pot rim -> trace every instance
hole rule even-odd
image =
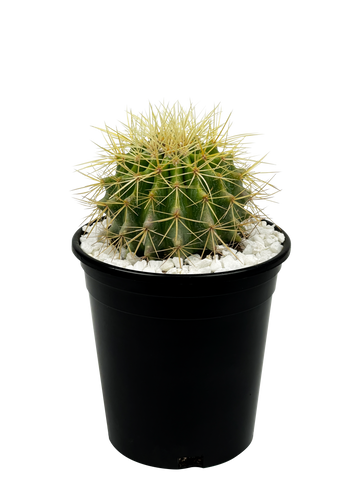
[[[294,244],[292,234],[279,222],[280,229],[275,225],[276,230],[284,234],[285,239],[282,243],[283,247],[281,251],[276,255],[268,260],[248,267],[240,268],[223,272],[201,273],[190,273],[184,274],[188,277],[202,278],[215,277],[217,278],[232,275],[250,276],[267,271],[281,264],[286,265],[292,257]],[[80,237],[82,234],[82,225],[76,225],[69,237],[69,252],[76,263],[80,262],[99,271],[115,275],[122,274],[120,276],[136,274],[151,278],[167,275],[163,273],[147,272],[120,267],[101,261],[82,250],[80,243]],[[273,221],[264,218],[267,224],[274,225]],[[178,274],[169,276],[176,277],[182,277],[185,275]]]

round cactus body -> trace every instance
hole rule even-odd
[[[96,177],[89,175],[95,182],[87,193],[85,201],[95,208],[89,220],[96,221],[106,215],[108,227],[104,234],[108,242],[118,248],[125,247],[138,256],[150,259],[156,259],[176,256],[182,259],[194,253],[204,254],[208,250],[215,251],[217,245],[236,245],[242,241],[242,224],[251,217],[259,218],[260,211],[254,203],[254,198],[263,196],[263,182],[253,176],[253,167],[261,161],[255,162],[241,158],[244,151],[242,143],[247,134],[228,139],[224,128],[226,124],[219,124],[216,109],[198,123],[192,107],[187,111],[174,105],[170,110],[167,106],[155,113],[150,105],[149,117],[132,115],[125,134],[108,127],[102,129],[107,135],[107,147],[103,149],[105,153],[101,159],[90,164],[96,171]]]

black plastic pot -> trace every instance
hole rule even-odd
[[[157,467],[175,469],[193,466],[209,467],[229,460],[247,448],[252,442],[272,294],[275,289],[277,274],[290,253],[290,239],[284,231],[285,239],[284,246],[280,254],[266,262],[244,269],[212,274],[170,275],[131,271],[98,261],[81,250],[79,239],[83,232],[80,228],[72,239],[72,249],[85,271],[86,284],[89,292],[107,422],[110,441],[122,454],[138,462]]]

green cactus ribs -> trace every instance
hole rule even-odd
[[[88,123],[87,127],[100,135],[102,143],[90,137],[87,141],[94,147],[90,158],[71,164],[70,173],[86,179],[87,183],[67,190],[73,202],[82,208],[89,207],[88,213],[82,221],[91,223],[104,216],[109,222],[109,227],[102,232],[103,240],[115,246],[120,251],[123,246],[141,258],[163,260],[169,257],[186,258],[192,254],[214,253],[218,244],[227,248],[241,244],[244,235],[243,224],[251,217],[255,219],[272,219],[257,202],[274,203],[272,199],[283,192],[273,184],[274,175],[262,166],[274,164],[266,159],[273,153],[271,149],[258,153],[252,153],[257,138],[266,137],[267,131],[249,130],[233,133],[235,107],[231,107],[226,114],[222,99],[212,101],[210,110],[206,104],[200,107],[202,99],[195,100],[188,94],[186,106],[178,96],[172,101],[164,95],[153,102],[150,97],[146,97],[146,105],[135,112],[133,106],[125,102],[123,110],[124,118],[115,117],[113,126],[103,117],[100,124]]]
[[[165,255],[185,256],[199,250],[214,250],[217,244],[240,241],[239,231],[242,223],[248,216],[245,206],[251,195],[245,188],[242,181],[242,172],[238,169],[230,169],[233,164],[227,161],[226,157],[221,157],[216,146],[211,149],[199,143],[198,148],[184,155],[165,156],[160,146],[157,156],[149,155],[145,145],[132,149],[126,157],[120,160],[115,175],[104,179],[105,195],[99,202],[98,206],[106,213],[112,223],[108,233],[115,246],[126,246],[137,254],[149,258],[155,258]],[[146,165],[141,164],[144,158],[148,159]],[[137,151],[142,152],[137,159]]]

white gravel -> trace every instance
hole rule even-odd
[[[248,238],[243,240],[242,244],[244,248],[242,252],[223,245],[218,245],[215,254],[209,255],[203,259],[197,254],[189,256],[185,260],[174,258],[163,260],[145,260],[138,257],[124,248],[120,252],[113,247],[105,244],[99,238],[104,229],[100,221],[90,233],[85,233],[80,238],[81,247],[84,252],[100,261],[131,270],[167,274],[205,274],[222,272],[245,268],[261,263],[277,255],[283,249],[284,234],[275,230],[274,225],[269,225],[264,221],[257,223],[253,221],[245,225]],[[84,226],[82,231],[86,232],[89,227]]]

